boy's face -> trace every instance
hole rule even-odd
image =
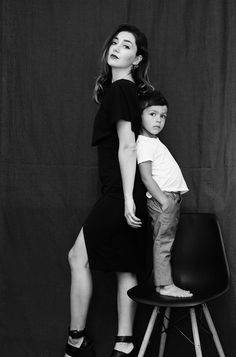
[[[162,130],[165,124],[165,123],[167,116],[167,106],[163,106],[155,105],[154,106],[150,106],[144,109],[142,113],[142,125],[141,134],[148,137],[156,137]]]

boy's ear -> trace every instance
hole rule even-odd
[[[142,55],[138,55],[133,63],[133,65],[138,65],[142,60]]]

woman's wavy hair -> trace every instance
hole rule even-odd
[[[133,78],[138,88],[138,93],[143,94],[154,89],[149,80],[148,73],[149,66],[150,62],[149,63],[148,45],[146,36],[136,27],[131,25],[126,24],[122,24],[114,31],[106,41],[104,45],[103,50],[101,61],[101,71],[99,75],[96,80],[93,94],[93,98],[96,103],[100,103],[103,97],[105,89],[111,82],[112,78],[112,74],[111,69],[107,62],[107,54],[113,39],[119,33],[123,31],[129,32],[133,34],[135,38],[136,42],[137,50],[137,56],[141,55],[143,59],[139,62],[138,66],[133,66],[132,73]]]

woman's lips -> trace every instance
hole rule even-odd
[[[110,57],[114,59],[119,59],[115,54],[111,54]]]

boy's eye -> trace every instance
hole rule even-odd
[[[167,115],[163,114],[165,115],[161,115],[161,117],[162,119],[166,119],[167,117]]]

